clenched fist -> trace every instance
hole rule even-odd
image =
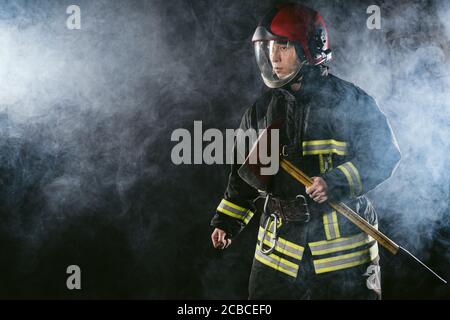
[[[217,228],[215,228],[211,236],[211,238],[214,248],[219,249],[226,249],[230,244],[231,246],[231,239],[226,239],[226,235],[227,235],[225,231],[221,229]]]
[[[319,203],[323,203],[328,200],[328,196],[327,191],[328,188],[326,183],[325,180],[320,177],[312,177],[313,181],[313,184],[308,188],[306,188],[306,193],[315,201]]]

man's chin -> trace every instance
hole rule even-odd
[[[282,80],[288,77],[290,75],[288,74],[284,74],[286,73],[281,74],[277,74],[276,72],[277,77]]]

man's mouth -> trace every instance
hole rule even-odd
[[[283,74],[284,72],[283,73],[283,68],[277,67],[275,67],[274,70],[275,73],[279,75]]]

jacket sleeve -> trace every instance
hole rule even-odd
[[[211,226],[219,228],[227,232],[227,237],[232,238],[236,237],[245,227],[253,216],[254,212],[253,200],[258,196],[258,191],[241,179],[237,172],[241,164],[237,163],[237,155],[236,140],[235,138],[233,152],[234,162],[231,166],[231,171],[229,175],[228,183],[223,198],[217,207],[216,212],[211,221]],[[242,118],[239,128],[245,130],[252,128],[251,123],[251,119],[255,105],[254,105],[246,111]],[[248,153],[248,145],[245,152]]]
[[[367,94],[363,93],[356,98],[356,103],[350,103],[346,102],[346,107],[342,116],[343,121],[337,121],[335,130],[338,130],[344,133],[344,139],[350,142],[350,155],[346,162],[329,171],[322,175],[328,186],[328,191],[329,199],[333,201],[345,201],[357,197],[366,193],[374,188],[392,175],[401,157],[396,140],[386,117],[381,111],[374,99]]]

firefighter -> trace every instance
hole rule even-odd
[[[272,177],[265,190],[257,190],[238,175],[239,164],[232,164],[226,191],[210,224],[215,228],[211,236],[214,248],[227,248],[248,223],[256,211],[262,211],[256,248],[249,283],[249,299],[381,299],[379,255],[377,243],[326,204],[327,200],[343,202],[374,226],[378,223],[374,207],[365,194],[390,177],[400,160],[400,153],[388,121],[373,98],[356,86],[329,73],[326,64],[331,58],[327,30],[321,15],[312,9],[296,4],[283,4],[274,8],[260,22],[253,37],[256,59],[263,80],[268,89],[243,115],[240,126],[244,130],[265,128],[281,115],[285,121],[280,133],[281,155],[314,179],[314,184],[306,189],[281,169]]]

